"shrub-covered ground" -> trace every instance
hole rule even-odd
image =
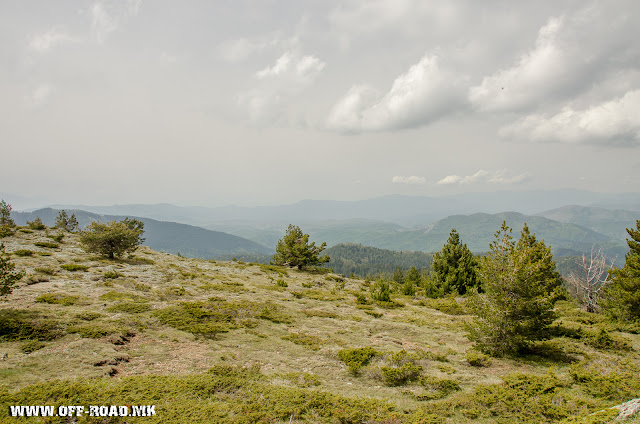
[[[18,231],[2,240],[17,269],[26,271],[26,276],[0,306],[0,397],[4,408],[0,413],[0,422],[39,422],[34,418],[10,418],[8,405],[156,405],[154,418],[80,418],[78,422],[244,422],[413,423],[612,422],[619,410],[607,408],[640,396],[640,336],[624,326],[611,323],[599,315],[587,313],[568,301],[558,303],[552,338],[538,343],[520,357],[490,358],[474,350],[466,335],[467,314],[464,298],[427,299],[418,291],[415,296],[405,296],[390,283],[390,301],[372,300],[371,282],[324,273],[234,262],[220,262],[190,259],[139,248],[133,257],[111,261],[83,252],[75,235],[66,233],[57,246],[46,245],[59,231],[48,229],[29,232]],[[64,418],[50,418],[51,422],[71,422]]]

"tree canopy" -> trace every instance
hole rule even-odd
[[[14,285],[24,276],[24,272],[17,272],[13,271],[16,265],[9,261],[8,255],[5,253],[5,249],[4,244],[0,244],[0,297],[3,297],[11,293]]]
[[[512,354],[529,345],[530,342],[544,337],[546,328],[554,319],[553,307],[562,283],[561,278],[557,271],[549,248],[531,234],[526,223],[516,244],[511,235],[512,230],[503,222],[501,229],[495,233],[495,240],[491,243],[489,254],[481,258],[479,273],[484,293],[476,295],[471,302],[471,307],[477,316],[471,327],[471,339],[475,341],[480,349],[496,356]]]
[[[144,223],[135,219],[126,218],[122,221],[112,221],[108,223],[104,223],[96,221],[92,222],[81,234],[80,241],[88,252],[94,252],[112,259],[121,257],[125,253],[135,251],[138,246],[144,242],[144,238],[141,237],[144,231]]]
[[[610,285],[606,288],[603,306],[606,311],[615,318],[620,320],[640,322],[640,220],[636,220],[636,229],[630,228],[626,230],[630,237],[627,241],[630,250],[625,256],[625,265],[621,268],[617,268],[611,271],[613,279]]]
[[[301,269],[306,266],[315,265],[327,262],[331,259],[327,256],[320,257],[319,254],[326,248],[326,241],[319,246],[315,246],[315,242],[309,243],[309,235],[303,233],[301,229],[297,226],[290,224],[284,237],[277,243],[275,255],[272,262],[277,265],[282,265]]]
[[[453,293],[464,294],[471,288],[477,286],[478,282],[477,271],[477,261],[466,245],[462,243],[456,229],[452,229],[447,242],[443,247],[441,251],[434,254],[432,266],[434,283],[439,288],[442,293]]]

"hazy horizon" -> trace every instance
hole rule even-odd
[[[170,1],[112,0],[49,2],[4,2],[0,16],[1,52],[5,65],[0,68],[2,147],[1,194],[19,210],[54,204],[112,205],[169,203],[184,206],[250,206],[291,204],[304,199],[360,200],[389,195],[435,196],[502,191],[553,190],[557,187],[606,193],[637,192],[640,177],[640,4],[631,0],[609,1],[498,2],[393,0],[235,2],[229,3],[199,1],[179,6]]]

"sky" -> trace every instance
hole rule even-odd
[[[244,1],[96,0],[36,1],[0,0],[0,194],[17,208],[56,204],[104,205],[134,203],[166,203],[209,206],[286,204],[305,199],[357,200],[392,194],[440,196],[471,192],[572,188],[604,192],[637,192],[640,185],[640,23],[640,2],[635,1],[377,0]]]

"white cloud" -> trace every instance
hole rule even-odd
[[[301,82],[307,82],[317,77],[326,65],[323,61],[313,56],[300,56],[290,51],[286,51],[282,56],[278,58],[273,66],[262,69],[255,74],[258,79],[278,77],[282,77]]]
[[[90,11],[92,22],[92,29],[94,36],[99,43],[103,43],[112,33],[119,29],[124,22],[129,18],[136,16],[139,12],[142,0],[136,0],[114,1],[105,0],[96,2],[91,6]]]
[[[383,96],[376,95],[377,91],[365,85],[354,85],[333,107],[327,120],[327,127],[333,129],[346,132],[380,131],[423,126],[462,107],[464,103],[463,82],[458,76],[442,69],[436,56],[425,55],[421,60],[395,79],[390,90]]]
[[[254,88],[235,95],[236,104],[248,113],[250,121],[256,124],[265,125],[273,124],[281,118],[290,102],[296,98],[310,85],[317,79],[326,65],[323,61],[316,57],[309,55],[302,55],[294,51],[287,51],[278,58],[274,64],[254,73],[258,84]]]
[[[38,108],[43,106],[47,103],[51,96],[54,91],[54,87],[50,84],[46,83],[42,83],[37,86],[33,88],[29,94],[26,99],[27,105],[31,108]]]
[[[37,35],[32,38],[29,44],[29,46],[32,50],[40,52],[44,52],[52,48],[56,45],[64,42],[71,41],[76,41],[76,39],[70,36],[61,29],[59,28],[52,28],[52,29],[42,34]]]
[[[534,46],[520,56],[518,60],[510,66],[484,77],[480,83],[469,89],[468,99],[477,110],[496,112],[531,111],[571,101],[584,94],[592,87],[609,78],[619,78],[621,71],[637,69],[640,58],[640,49],[635,41],[639,35],[637,20],[619,14],[619,10],[608,7],[607,3],[594,3],[584,8],[565,15],[553,17],[539,30]]]
[[[529,174],[525,173],[514,175],[507,169],[491,172],[482,169],[472,175],[467,176],[451,175],[447,176],[438,181],[437,184],[442,185],[451,185],[455,184],[462,185],[478,183],[505,184],[516,184],[524,182],[531,178]]]
[[[563,83],[563,77],[568,69],[567,55],[558,44],[557,37],[564,24],[562,19],[552,18],[544,27],[540,29],[535,48],[521,57],[517,64],[510,68],[500,71],[493,75],[483,79],[482,84],[469,88],[469,101],[480,109],[488,111],[496,111],[516,109],[528,106],[550,91],[556,90],[558,85]]]
[[[590,143],[613,144],[640,144],[640,90],[629,91],[622,97],[582,110],[575,110],[566,106],[561,112],[551,117],[543,115],[530,115],[500,130],[500,135],[505,138],[527,140],[537,142]]]
[[[393,183],[408,184],[424,184],[426,183],[426,179],[424,177],[414,176],[395,176],[391,179]]]

